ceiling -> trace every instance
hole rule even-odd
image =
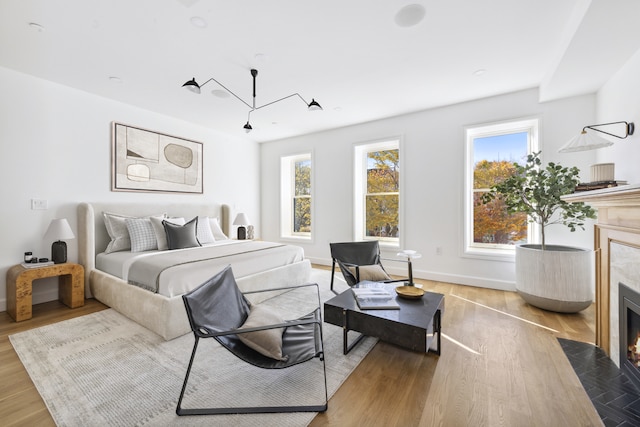
[[[640,14],[640,0],[329,0],[317,1],[287,0],[110,0],[0,0],[0,66],[227,133],[264,142],[540,86],[540,101],[597,91],[640,47],[640,26],[635,20]],[[308,102],[315,98],[324,110],[310,112],[297,95],[250,113],[253,132],[244,134],[249,108],[233,96],[224,96],[224,90],[213,81],[203,86],[200,96],[182,89],[182,84],[193,77],[201,84],[213,77],[245,102],[252,105],[252,68],[258,69],[256,107],[296,93]],[[420,4],[425,12],[422,20],[412,27],[397,24],[420,16],[415,12],[396,18],[403,5]]]

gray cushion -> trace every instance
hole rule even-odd
[[[183,225],[177,225],[167,221],[163,221],[169,250],[196,247],[201,246],[196,237],[197,221],[197,216],[190,221]]]

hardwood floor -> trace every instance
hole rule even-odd
[[[445,311],[443,317],[442,356],[414,353],[380,341],[330,400],[328,412],[317,415],[310,426],[596,426],[603,425],[555,337],[593,343],[594,333],[594,306],[578,314],[564,315],[542,311],[527,305],[514,293],[436,282],[417,280],[428,290],[445,294]],[[56,301],[34,306],[34,319],[18,323],[13,322],[5,312],[0,313],[0,418],[4,426],[45,426],[54,425],[44,404],[8,340],[9,334],[101,310],[106,307],[95,300],[88,300],[82,308],[70,309]]]

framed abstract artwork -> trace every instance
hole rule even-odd
[[[118,123],[112,121],[112,152],[111,191],[129,191],[179,193],[203,193],[203,147],[202,143]]]

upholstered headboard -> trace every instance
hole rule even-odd
[[[97,253],[103,252],[110,240],[103,219],[103,212],[108,212],[118,214],[140,217],[165,213],[171,216],[181,216],[187,218],[192,218],[199,215],[219,218],[222,231],[230,237],[231,223],[231,211],[229,205],[212,203],[206,205],[196,204],[180,204],[176,203],[158,204],[114,203],[81,203],[78,207],[78,257],[85,270],[85,294],[90,297],[89,278],[91,272],[95,267],[95,257]]]

